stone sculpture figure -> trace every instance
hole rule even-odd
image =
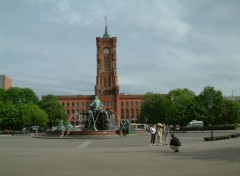
[[[97,131],[96,125],[97,117],[94,118],[95,115],[96,117],[96,112],[100,111],[101,109],[102,111],[102,106],[103,106],[101,102],[98,97],[99,96],[95,96],[94,101],[89,105],[89,109],[88,111],[89,117],[87,118],[91,118],[93,122],[92,130]],[[90,126],[89,127],[90,129]]]
[[[94,101],[89,105],[91,110],[93,111],[100,110],[101,110],[103,105],[102,104],[98,97],[99,96],[95,96]]]

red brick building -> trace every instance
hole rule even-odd
[[[4,88],[2,89],[6,90],[12,87],[12,79],[8,77],[5,75],[0,75],[0,88]]]
[[[72,117],[75,113],[83,111],[85,112],[88,106],[93,100],[96,94],[104,105],[104,109],[109,109],[116,113],[117,115],[116,125],[119,126],[122,120],[127,120],[136,121],[140,114],[140,109],[145,95],[125,95],[120,93],[119,89],[117,70],[117,48],[116,50],[117,42],[117,37],[110,37],[108,33],[107,26],[106,24],[105,30],[103,37],[96,37],[97,57],[97,70],[95,90],[95,95],[86,95],[64,96],[57,96],[60,102],[66,111],[68,116],[68,118]]]

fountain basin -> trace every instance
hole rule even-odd
[[[83,131],[65,131],[65,136],[66,134],[68,135],[72,135],[70,136],[75,135],[102,135],[100,136],[109,135],[115,135],[117,134],[116,130],[103,130],[95,131],[89,130],[85,130]],[[55,135],[58,134],[54,131],[46,131],[46,134],[49,135]]]

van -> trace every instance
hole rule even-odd
[[[192,121],[188,123],[188,126],[196,126],[203,127],[204,123],[203,125],[203,121],[192,120]]]

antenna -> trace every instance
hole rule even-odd
[[[105,18],[106,25],[107,27],[107,17],[103,17]]]
[[[103,36],[105,38],[109,38],[110,37],[107,30],[107,17],[103,17],[105,18],[106,25],[105,28],[105,32]]]

